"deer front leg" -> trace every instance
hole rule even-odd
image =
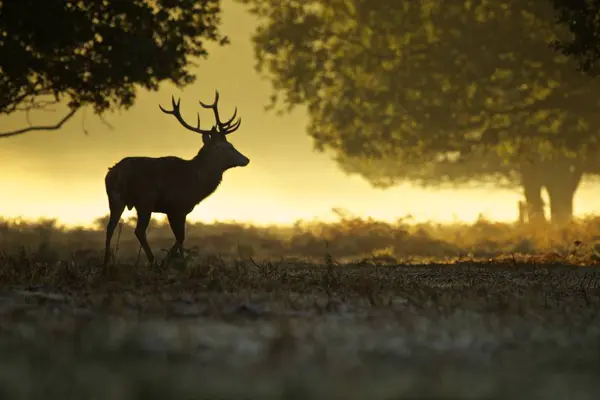
[[[155,259],[153,254],[148,243],[146,236],[146,231],[150,221],[151,216],[151,212],[140,212],[138,209],[138,215],[137,224],[135,230],[135,234],[139,241],[150,263],[153,264]]]
[[[169,253],[170,256],[176,255],[177,251],[183,256],[184,254],[183,243],[185,239],[185,231],[186,215],[176,214],[168,214],[167,216],[169,224],[173,233],[175,237],[176,241]]]

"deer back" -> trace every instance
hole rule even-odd
[[[157,158],[143,157],[131,157],[125,158],[111,168],[107,177],[107,193],[118,193],[128,208],[143,209],[147,211],[169,213],[188,213],[201,201],[215,191],[222,179],[222,172],[212,170],[193,160],[186,160],[176,157],[170,156]]]

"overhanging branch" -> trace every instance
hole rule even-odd
[[[72,118],[79,109],[80,108],[74,108],[59,121],[55,125],[37,126],[31,126],[17,130],[8,132],[0,132],[0,138],[4,138],[11,137],[27,133],[33,131],[41,131],[45,130],[48,131],[57,130],[61,128],[68,120]]]

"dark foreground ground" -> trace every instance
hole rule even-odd
[[[468,399],[596,399],[600,394],[600,320],[597,315],[600,296],[600,268],[590,267],[510,263],[460,263],[453,265],[391,266],[282,263],[222,262],[216,259],[186,265],[173,263],[169,268],[153,272],[146,266],[117,265],[111,277],[102,276],[96,268],[79,266],[72,262],[49,264],[6,258],[0,266],[0,399],[360,399],[437,398]]]

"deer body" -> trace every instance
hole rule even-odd
[[[203,200],[212,194],[221,183],[224,172],[229,169],[248,165],[249,159],[236,150],[227,140],[225,136],[239,128],[241,120],[233,123],[237,110],[231,119],[225,122],[220,121],[217,106],[219,96],[217,91],[213,105],[200,104],[205,108],[213,109],[217,124],[210,130],[201,130],[199,116],[197,128],[190,126],[182,118],[179,111],[179,102],[172,98],[173,109],[168,111],[160,107],[163,112],[174,116],[186,128],[202,135],[204,145],[193,159],[187,160],[172,156],[155,158],[147,157],[126,157],[110,168],[105,178],[105,184],[110,210],[110,217],[107,226],[104,264],[106,268],[110,255],[110,246],[112,235],[126,206],[129,210],[135,207],[138,217],[135,233],[149,261],[154,264],[154,257],[146,238],[146,232],[152,213],[162,213],[166,215],[176,240],[171,250],[170,255],[183,251],[183,242],[185,238],[185,223],[187,215]]]
[[[121,198],[129,210],[133,208],[152,209],[152,212],[167,214],[181,212],[188,214],[203,200],[214,192],[222,181],[223,172],[211,167],[198,159],[186,160],[171,156],[158,158],[144,157],[126,157],[108,170],[105,180],[108,194],[109,187],[115,195]]]

